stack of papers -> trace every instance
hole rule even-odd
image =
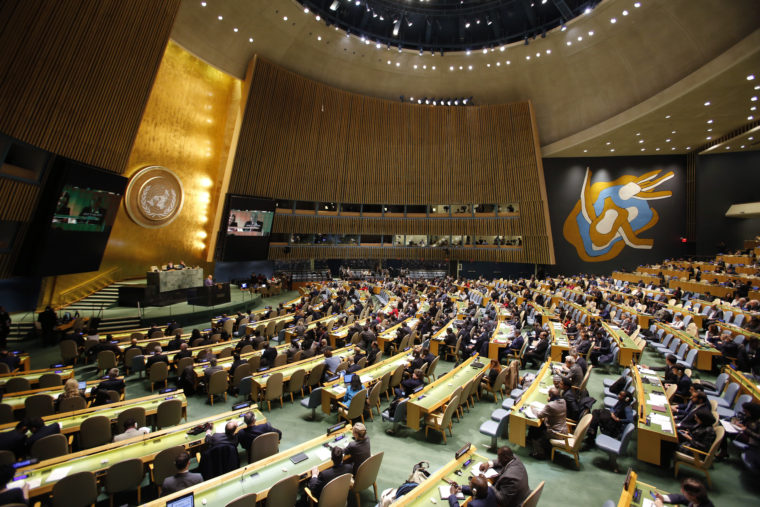
[[[344,386],[340,385],[337,385],[333,387],[333,390],[337,393],[344,393],[346,392],[346,388]]]
[[[477,462],[472,466],[471,471],[471,475],[476,477],[482,475],[484,475],[487,479],[498,475],[498,472],[491,468],[489,468],[484,472],[480,472],[480,466],[485,462]]]
[[[46,482],[54,482],[65,478],[68,474],[72,467],[68,466],[69,467],[59,467],[53,470],[47,478]]]
[[[655,375],[656,375],[656,372],[650,369],[639,366],[639,371],[644,374]]]
[[[371,382],[374,380],[372,376],[370,375],[364,375],[360,376],[360,379],[363,384]]]
[[[667,405],[667,399],[665,395],[661,394],[654,393],[650,393],[646,404],[653,405],[663,406]]]
[[[650,420],[652,424],[655,424],[660,426],[664,432],[672,433],[672,428],[671,421],[670,417],[660,414],[656,414],[652,413],[654,414],[650,414]]]
[[[741,432],[738,428],[728,421],[721,419],[720,422],[721,424],[725,429],[727,433],[735,434]]]

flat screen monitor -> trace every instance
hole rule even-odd
[[[116,174],[63,157],[55,157],[50,169],[50,174],[38,201],[38,208],[23,247],[23,254],[16,270],[16,274],[45,276],[95,271],[99,268],[128,180]]]
[[[190,493],[166,502],[166,507],[194,507],[194,493]]]
[[[275,200],[229,194],[227,199],[219,243],[222,253],[217,257],[223,261],[241,261],[262,260],[267,258],[270,238],[275,212]]]

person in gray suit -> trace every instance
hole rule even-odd
[[[480,471],[485,473],[490,467],[499,474],[493,479],[493,485],[499,505],[503,507],[519,507],[531,492],[527,472],[523,464],[514,454],[512,449],[505,445],[497,450],[497,460],[481,464]]]
[[[202,475],[198,473],[191,473],[188,471],[189,467],[190,457],[189,453],[182,451],[175,459],[175,465],[178,471],[172,476],[165,478],[162,487],[162,495],[168,495],[197,484],[203,481]]]
[[[539,427],[531,427],[528,433],[528,437],[531,442],[532,448],[531,456],[538,459],[545,459],[546,453],[549,447],[549,440],[553,438],[561,438],[559,434],[568,434],[566,414],[566,402],[560,395],[559,391],[555,386],[548,391],[549,401],[541,410],[534,411],[537,418],[543,420],[543,424]]]

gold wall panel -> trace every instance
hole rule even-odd
[[[239,113],[242,82],[217,70],[170,42],[165,51],[124,175],[129,177],[145,166],[158,165],[171,169],[182,182],[186,199],[182,211],[170,225],[156,229],[147,229],[138,225],[130,219],[123,205],[117,215],[99,272],[58,277],[55,283],[58,293],[83,282],[88,276],[93,277],[118,265],[120,279],[143,277],[150,266],[183,260],[189,265],[199,265],[208,270],[206,251],[213,224],[217,219],[215,214],[226,163],[229,155],[231,128]]]
[[[290,259],[373,259],[444,260],[459,260],[466,261],[528,263],[535,261],[526,260],[525,248],[449,248],[385,247],[333,246],[315,246],[291,245],[290,250],[287,254],[284,246],[277,246],[271,245],[269,251],[270,259],[286,261]]]

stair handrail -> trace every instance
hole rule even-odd
[[[60,310],[89,296],[115,282],[115,276],[110,276],[117,272],[121,269],[120,266],[115,266],[104,272],[101,273],[90,279],[80,283],[61,292],[58,297],[59,301],[65,301],[54,307],[56,311]],[[88,285],[94,284],[95,283],[98,288],[94,290],[90,290],[86,295],[76,298],[70,301],[66,301],[67,295]],[[107,276],[109,281],[104,284],[101,281],[106,279]]]

